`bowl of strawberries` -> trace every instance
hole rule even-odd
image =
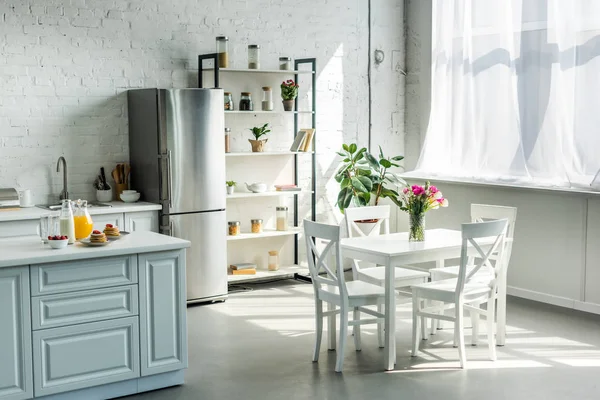
[[[52,236],[48,236],[48,242],[51,248],[54,249],[59,249],[66,248],[68,244],[68,237],[63,235],[56,235]]]

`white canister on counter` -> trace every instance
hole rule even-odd
[[[32,198],[31,190],[29,189],[23,189],[19,191],[19,203],[20,207],[24,208],[28,207],[32,207],[34,206]]]

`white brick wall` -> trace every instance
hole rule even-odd
[[[197,54],[214,51],[214,37],[221,34],[229,35],[234,67],[243,67],[246,61],[246,46],[250,43],[262,44],[262,68],[276,68],[279,55],[318,58],[318,134],[320,188],[330,190],[320,201],[320,213],[331,210],[337,191],[330,181],[338,160],[330,154],[345,141],[357,140],[366,145],[368,128],[367,105],[367,2],[360,0],[178,0],[174,1],[146,0],[3,0],[0,6],[0,186],[19,186],[32,189],[36,202],[55,199],[61,188],[61,175],[56,173],[55,162],[63,154],[69,163],[69,190],[73,197],[93,198],[91,184],[102,164],[110,170],[115,163],[128,160],[126,89],[140,87],[196,87]],[[385,45],[386,29],[391,31],[388,58],[397,47],[399,26],[392,24],[376,31]],[[374,7],[391,7],[390,12],[398,12],[402,0],[373,1]],[[392,121],[388,110],[382,115],[375,112],[372,117]],[[386,89],[403,93],[395,79]]]

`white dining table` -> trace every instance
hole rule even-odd
[[[384,366],[386,370],[393,370],[396,362],[395,331],[396,300],[395,295],[395,267],[417,263],[436,262],[436,267],[444,267],[444,260],[460,257],[462,242],[461,230],[434,229],[425,231],[425,240],[420,242],[409,242],[407,232],[375,236],[348,238],[341,240],[342,257],[361,260],[386,267],[385,282],[385,345]],[[505,292],[505,284],[499,283],[499,286],[504,286]],[[483,249],[485,244],[481,242]],[[499,304],[499,309],[503,305]]]

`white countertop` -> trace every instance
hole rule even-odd
[[[0,268],[6,267],[86,259],[115,256],[130,254],[175,250],[190,247],[190,241],[150,232],[132,232],[131,234],[106,246],[98,247],[86,247],[78,242],[63,249],[52,249],[49,245],[43,244],[38,236],[25,236],[13,238],[0,239]]]
[[[121,213],[161,210],[161,206],[157,204],[144,202],[126,203],[119,201],[115,201],[111,202],[106,202],[102,204],[110,204],[112,207],[91,207],[87,209],[91,216],[95,215]],[[24,220],[37,219],[43,215],[53,212],[57,212],[60,210],[49,210],[36,207],[28,207],[13,211],[0,211],[0,222]]]

